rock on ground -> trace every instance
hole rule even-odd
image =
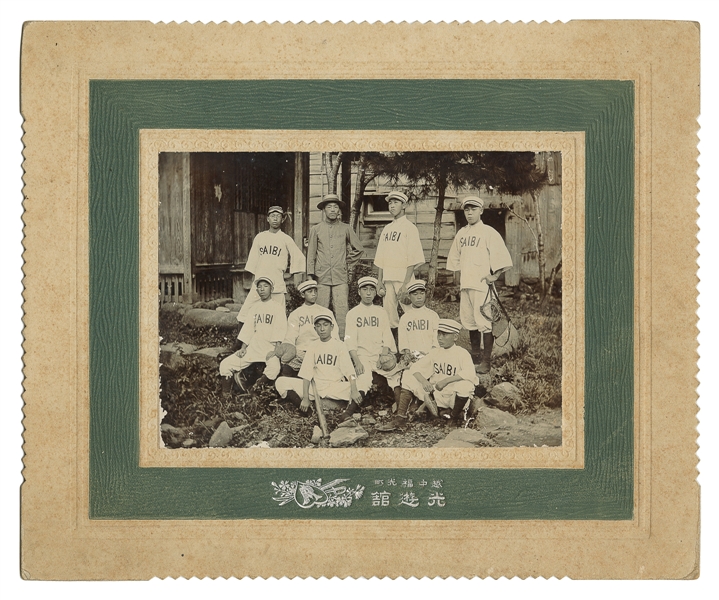
[[[517,423],[517,418],[512,414],[493,408],[482,405],[477,412],[475,416],[477,427],[484,430],[496,429],[500,427],[514,427]]]
[[[184,356],[178,353],[170,351],[161,351],[159,360],[161,364],[174,371],[184,366],[186,362]]]
[[[173,343],[160,345],[160,352],[172,352],[182,354],[188,354],[193,352],[197,350],[197,346],[190,344],[178,342]]]
[[[232,428],[223,420],[213,434],[209,442],[209,447],[227,447],[231,441],[234,433]]]
[[[355,426],[353,427],[341,427],[337,429],[330,434],[330,446],[335,448],[351,446],[358,441],[369,437],[369,434],[361,426]]]
[[[319,426],[314,426],[311,440],[312,444],[318,444],[322,438],[322,431]]]
[[[218,312],[213,309],[202,309],[194,308],[185,312],[182,319],[182,323],[191,327],[202,328],[206,328],[215,327],[219,329],[236,329],[238,325],[236,312]]]
[[[441,441],[434,445],[434,447],[447,448],[480,447],[496,446],[497,445],[484,434],[472,429],[458,428],[453,430]]]
[[[203,361],[211,365],[216,365],[218,355],[229,350],[228,348],[224,347],[214,347],[210,348],[205,348],[191,353],[191,355],[197,357]]]
[[[173,303],[167,303],[160,306],[160,312],[167,313],[177,313],[181,315],[188,309],[188,306],[182,303],[171,302]]]
[[[332,410],[343,409],[347,406],[347,402],[336,401],[332,399],[326,398],[322,398],[321,401],[323,410]]]
[[[525,403],[519,389],[511,383],[507,382],[503,382],[491,388],[489,403],[498,408],[504,411],[521,409]]]

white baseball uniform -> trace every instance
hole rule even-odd
[[[388,347],[391,352],[396,352],[396,345],[389,324],[389,317],[384,309],[376,305],[365,305],[361,303],[348,312],[345,333],[345,343],[349,351],[356,351],[359,359],[364,368],[364,373],[358,377],[358,388],[369,389],[372,382],[372,370],[382,375],[382,371],[376,369],[376,365],[383,346]]]
[[[439,347],[434,348],[424,357],[409,367],[402,379],[402,388],[410,391],[422,402],[426,401],[428,394],[413,374],[418,373],[427,379],[430,383],[435,384],[445,379],[457,375],[463,380],[449,384],[440,391],[435,389],[432,394],[438,407],[453,408],[456,395],[463,397],[468,397],[473,394],[475,387],[479,382],[470,353],[456,344],[446,349]]]
[[[456,235],[447,257],[447,269],[454,271],[461,271],[460,320],[465,329],[486,332],[491,331],[491,323],[480,313],[480,308],[487,298],[488,286],[484,278],[499,270],[512,266],[512,259],[500,234],[493,228],[480,222],[463,227]]]
[[[397,308],[397,294],[404,281],[408,267],[423,264],[425,259],[418,230],[416,226],[404,215],[385,226],[380,235],[374,262],[377,267],[383,269],[383,280],[386,290],[386,294],[383,300],[383,306],[387,312],[390,320],[390,327],[395,328],[399,326],[399,316]],[[415,280],[413,275],[407,285]]]
[[[317,386],[317,391],[320,397],[338,400],[350,401],[351,385],[350,378],[355,376],[355,370],[346,346],[336,338],[331,338],[325,342],[318,340],[309,345],[299,372],[299,378],[289,377],[278,377],[275,386],[281,397],[285,398],[289,390],[294,390],[301,398],[303,395],[304,380],[314,380]],[[357,391],[367,391],[370,386],[364,387],[357,380]],[[313,390],[310,385],[309,395],[311,400],[315,400]]]
[[[257,304],[249,311],[248,316],[237,338],[247,345],[245,356],[240,357],[238,352],[227,357],[220,364],[220,376],[227,377],[243,370],[253,363],[260,362],[266,363],[264,374],[269,380],[274,380],[280,372],[280,360],[276,355],[267,360],[267,355],[274,350],[276,342],[282,342],[286,336],[287,321],[284,309],[278,303],[268,299]]]
[[[305,256],[291,237],[281,231],[273,233],[270,229],[257,234],[253,241],[246,265],[245,270],[256,276],[267,276],[274,282],[272,299],[281,304],[283,309],[285,308],[285,297],[286,287],[284,279],[284,274],[288,267],[291,274],[304,272],[306,267]],[[249,311],[257,303],[261,301],[253,282],[252,288],[249,292],[237,317],[240,322],[246,322]]]

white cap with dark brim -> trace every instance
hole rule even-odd
[[[275,206],[270,206],[267,212],[268,216],[272,213],[276,212],[284,215],[284,210],[281,206],[273,205]]]
[[[269,277],[265,276],[261,276],[256,278],[254,283],[256,287],[261,281],[268,282],[271,287],[274,287],[274,282]]]
[[[450,319],[440,319],[438,329],[440,331],[451,333],[459,333],[462,327],[461,324],[454,320]]]
[[[387,195],[386,200],[388,202],[393,199],[395,199],[400,200],[405,205],[408,201],[408,196],[403,193],[399,191],[392,191]]]
[[[297,287],[298,292],[303,293],[308,290],[313,288],[317,288],[318,286],[317,282],[315,280],[309,279],[299,284]]]
[[[462,199],[462,209],[466,206],[476,206],[483,209],[484,201],[478,196],[468,196]]]
[[[358,285],[358,289],[363,287],[367,285],[373,285],[377,290],[378,286],[378,282],[376,278],[370,276],[366,276],[359,279],[357,285]]]
[[[331,314],[327,313],[318,313],[320,314],[315,315],[313,319],[313,324],[315,324],[320,320],[326,320],[330,322],[331,323],[333,323],[333,319]]]
[[[417,280],[409,285],[407,288],[407,293],[411,293],[418,290],[425,290],[426,286],[425,282],[421,280]]]

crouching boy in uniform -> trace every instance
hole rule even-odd
[[[378,281],[373,277],[366,276],[358,279],[358,286],[361,303],[348,312],[345,332],[345,343],[353,362],[357,376],[360,389],[370,390],[373,372],[384,375],[378,364],[380,355],[396,354],[396,344],[390,328],[388,314],[382,307],[372,304],[377,292]]]
[[[450,319],[440,319],[437,337],[439,347],[431,350],[425,357],[414,363],[404,375],[402,381],[402,390],[397,413],[392,422],[397,428],[404,427],[407,421],[407,410],[414,394],[420,401],[424,402],[428,409],[434,416],[438,416],[438,407],[451,409],[451,419],[454,424],[459,425],[463,422],[463,411],[478,382],[470,352],[456,345],[461,328],[460,324]]]
[[[431,349],[437,347],[437,337],[439,318],[437,313],[425,306],[426,296],[426,286],[424,281],[418,280],[409,285],[407,289],[411,304],[406,309],[400,320],[398,333],[400,357],[400,367],[407,367],[429,353]],[[400,371],[395,375],[387,376],[388,383],[394,392],[395,405],[399,406],[401,390],[401,379],[406,371]]]
[[[273,281],[268,277],[260,276],[255,280],[256,289],[261,301],[251,308],[237,338],[242,344],[241,349],[222,360],[219,368],[222,379],[222,396],[228,396],[232,388],[232,377],[243,390],[244,386],[240,377],[241,372],[252,364],[264,362],[266,364],[263,374],[255,385],[255,389],[274,380],[280,372],[280,361],[275,351],[286,335],[287,321],[284,308],[279,302],[272,301]]]
[[[287,331],[283,345],[288,346],[293,346],[295,356],[290,360],[283,360],[281,375],[289,377],[297,377],[298,373],[307,350],[312,343],[320,339],[315,329],[314,318],[320,314],[329,314],[333,323],[332,337],[339,339],[337,322],[332,312],[316,303],[318,296],[318,283],[313,280],[307,280],[296,287],[304,299],[304,304],[293,311],[288,318]]]
[[[308,412],[314,397],[310,382],[314,379],[319,397],[347,401],[348,405],[340,418],[342,422],[351,417],[363,400],[362,394],[370,387],[362,387],[357,380],[350,356],[345,345],[332,335],[335,326],[333,316],[328,311],[314,316],[314,326],[319,339],[311,344],[307,350],[299,372],[300,379],[291,377],[279,377],[274,385],[281,397],[288,400],[302,412]]]

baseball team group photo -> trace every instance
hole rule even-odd
[[[214,448],[392,448],[553,447],[562,445],[562,153],[558,151],[477,151],[451,152],[160,152],[158,159],[158,307],[161,446],[172,449]]]

